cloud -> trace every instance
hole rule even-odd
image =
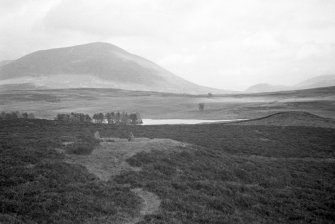
[[[245,0],[228,1],[214,0],[101,0],[97,1],[81,0],[20,0],[16,1],[2,0],[0,4],[0,60],[13,59],[36,50],[79,44],[94,41],[104,41],[113,43],[127,50],[156,62],[180,76],[197,83],[219,88],[242,89],[259,82],[271,82],[275,84],[287,84],[327,72],[335,73],[334,63],[335,45],[335,1],[331,0],[286,0],[278,1],[256,0],[251,1]]]
[[[68,30],[75,31],[102,36],[161,36],[171,35],[171,32],[179,29],[182,22],[187,15],[187,11],[181,10],[181,5],[177,4],[167,4],[166,1],[158,0],[154,1],[142,0],[132,1],[118,0],[110,1],[102,0],[98,2],[80,0],[76,1],[63,1],[56,7],[50,10],[44,21],[46,27],[51,31]],[[188,1],[190,4],[189,10],[195,7]]]

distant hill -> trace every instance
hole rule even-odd
[[[249,93],[258,92],[272,92],[288,90],[289,88],[286,86],[277,85],[273,85],[266,83],[262,83],[258,84],[251,86],[247,89],[246,88],[246,92],[251,92]]]
[[[223,93],[226,91],[200,86],[185,80],[175,75],[154,63],[139,56],[130,53],[112,44],[96,42],[82,45],[53,49],[37,51],[27,55],[0,67],[0,84],[6,84],[29,83],[39,86],[51,88],[116,88],[130,90],[137,90],[167,92],[180,93],[192,93],[196,94],[212,92],[215,93]]]
[[[335,75],[323,75],[308,79],[294,86],[294,88],[299,89],[303,89],[318,88],[322,87],[335,86]]]
[[[335,75],[320,75],[322,76],[317,76],[310,79],[308,79],[295,85],[290,86],[278,85],[274,85],[266,83],[261,83],[251,86],[244,91],[247,92],[251,93],[270,92],[274,92],[292,90],[308,89],[317,88],[328,87],[335,86]]]
[[[288,112],[281,112],[277,113],[264,117],[256,119],[245,121],[238,122],[235,124],[244,125],[261,125],[282,126],[307,126],[318,127],[331,128],[335,128],[335,119],[321,117],[307,112],[297,111],[290,111]]]
[[[0,61],[0,67],[4,65],[8,64],[14,60],[2,60],[4,61]]]
[[[22,83],[18,84],[8,84],[0,85],[0,92],[5,92],[13,90],[33,90],[42,89],[44,88],[40,87],[34,85],[30,83]]]

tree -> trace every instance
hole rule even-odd
[[[65,122],[69,122],[70,121],[70,117],[69,114],[57,114],[56,119],[57,120]]]
[[[103,123],[105,117],[103,113],[99,113],[98,116],[99,122],[102,123]]]
[[[137,120],[137,124],[143,124],[143,123],[140,113],[136,112]]]
[[[84,122],[91,122],[92,121],[91,117],[87,114],[85,114],[84,118]]]
[[[111,118],[112,124],[115,124],[116,120],[115,117],[115,113],[113,112],[111,112]]]
[[[35,119],[35,117],[33,113],[28,113],[28,118],[26,119]]]
[[[75,113],[71,112],[69,116],[69,121],[72,122],[79,122],[78,115]]]
[[[133,113],[134,114],[130,114],[129,117],[131,121],[131,124],[136,124],[137,122],[137,115]]]
[[[113,124],[113,120],[112,113],[109,112],[105,114],[106,120],[107,118],[107,123],[109,124]]]
[[[0,114],[1,119],[5,120],[6,114],[3,110]]]
[[[19,118],[23,118],[22,114],[18,111],[13,112],[16,114],[16,118],[19,119]]]
[[[96,123],[98,123],[98,115],[99,114],[95,113],[92,118],[94,119],[92,120]]]
[[[6,113],[5,118],[6,120],[17,119],[18,118],[16,112],[8,112],[10,113]]]
[[[198,107],[199,109],[199,111],[204,111],[205,105],[204,103],[199,103]]]
[[[22,113],[23,120],[24,119],[28,119],[28,114],[29,113],[26,112]]]
[[[126,112],[122,112],[121,117],[121,124],[125,124],[123,125],[129,124],[129,120],[128,115]]]
[[[118,124],[119,124],[121,120],[121,116],[120,112],[117,112],[115,115],[115,123]]]
[[[141,124],[143,123],[139,113],[133,113],[129,115],[129,118],[131,122],[131,124]]]
[[[93,116],[93,121],[94,119],[95,123],[103,123],[104,118],[104,114],[102,113],[95,113]]]

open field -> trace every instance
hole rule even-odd
[[[335,118],[335,87],[273,93],[251,94],[219,95],[212,96],[214,97],[190,95],[149,92],[130,91],[111,89],[70,89],[48,90],[8,90],[0,91],[0,110],[13,111],[25,111],[34,112],[38,117],[42,118],[53,119],[57,113],[74,112],[81,112],[91,114],[98,112],[123,111],[132,112],[139,112],[143,118],[160,119],[212,119],[216,120],[223,119],[249,119],[263,117],[277,112],[286,111],[304,111],[325,117]],[[198,111],[198,103],[205,103],[205,111]]]
[[[315,127],[220,124],[191,125],[131,126],[119,127],[101,124],[69,124],[43,120],[0,121],[1,186],[0,193],[1,208],[0,223],[17,223],[140,223],[333,223],[335,218],[333,210],[335,205],[335,129]],[[121,140],[99,143],[93,137],[93,133],[98,130],[101,136]],[[127,137],[131,130],[137,138],[133,143],[121,139]],[[97,172],[105,168],[106,173],[99,176]],[[94,158],[95,164],[86,158]],[[69,147],[72,143],[79,147]],[[94,169],[90,169],[89,164],[94,165]]]

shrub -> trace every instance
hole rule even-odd
[[[205,107],[205,104],[203,103],[199,103],[198,106],[199,111],[203,111]]]
[[[83,154],[87,155],[91,153],[94,149],[94,146],[90,145],[86,143],[78,142],[77,142],[73,144],[66,145],[65,149],[67,153],[72,154]]]

